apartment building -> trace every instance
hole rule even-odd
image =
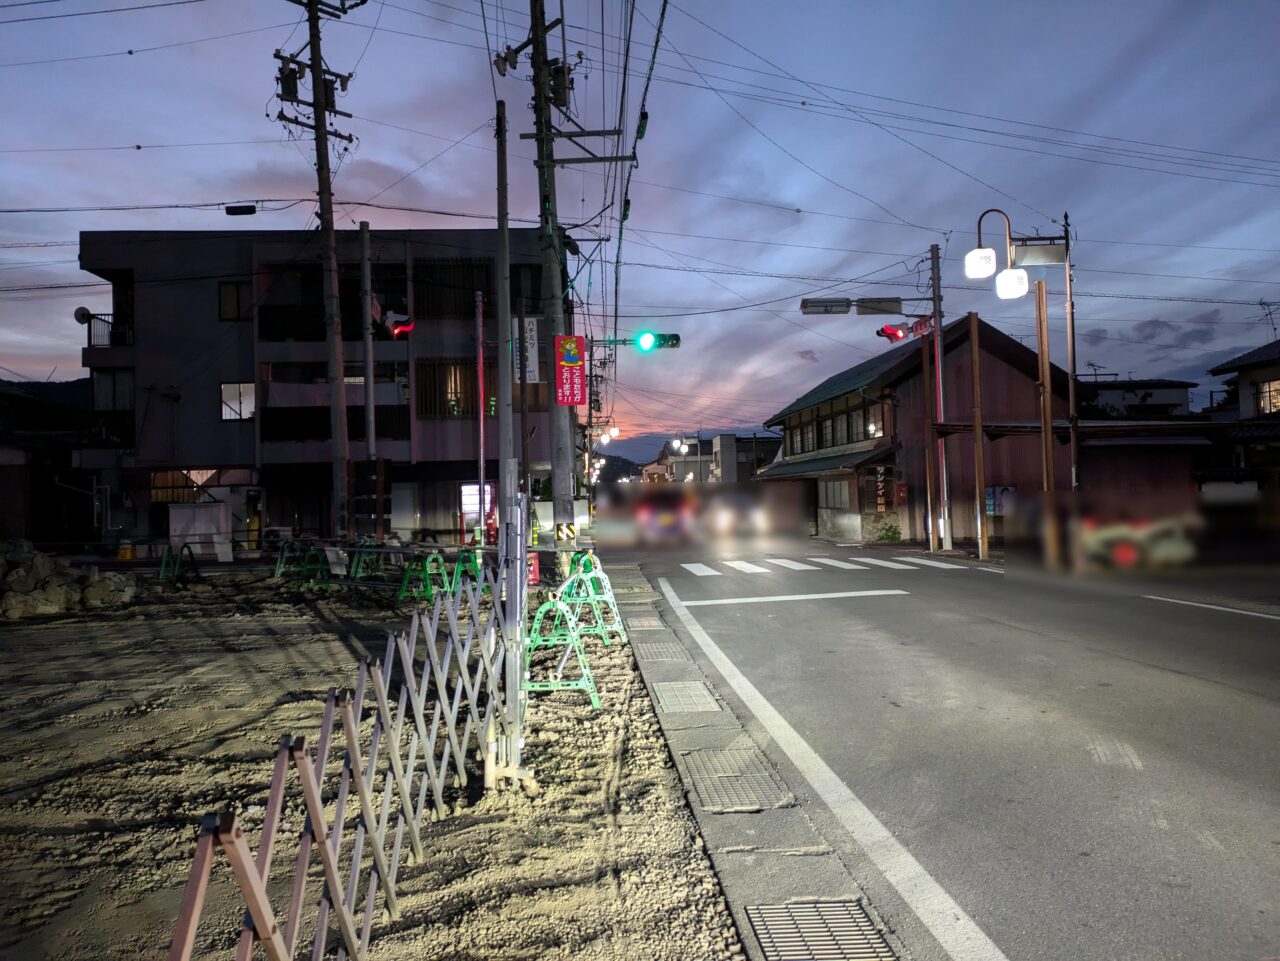
[[[199,513],[242,539],[255,529],[332,535],[330,413],[319,232],[312,231],[83,231],[80,243],[80,267],[112,283],[110,313],[76,312],[88,332],[82,360],[92,379],[95,408],[105,428],[101,445],[80,451],[78,466],[94,471],[111,492],[114,536],[163,539]],[[480,503],[478,417],[485,417],[486,487],[497,477],[495,230],[390,230],[371,232],[371,268],[375,321],[373,346],[376,449],[389,502],[389,527],[402,538],[447,537],[474,522]],[[529,458],[533,475],[549,471],[548,389],[549,343],[541,312],[542,267],[536,230],[511,230],[512,326],[527,331],[539,378],[514,390],[516,411],[525,397]],[[337,231],[349,448],[353,465],[367,463],[359,231]],[[483,292],[484,401],[477,394],[476,291]]]

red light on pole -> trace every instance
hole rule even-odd
[[[886,324],[876,331],[877,336],[885,338],[896,343],[906,338],[906,331],[902,328]]]

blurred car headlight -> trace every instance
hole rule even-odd
[[[754,530],[760,533],[767,533],[769,528],[768,516],[762,508],[755,508],[751,514],[751,519]]]
[[[716,511],[714,519],[714,525],[717,533],[723,534],[728,533],[732,529],[734,521],[734,516],[732,511],[726,508],[722,508]]]

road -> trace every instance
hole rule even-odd
[[[932,567],[913,549],[839,547],[813,541],[728,544],[631,557],[672,603],[669,619],[692,651],[720,650],[727,663],[705,662],[708,677],[745,720],[761,706],[742,692],[751,687],[794,731],[949,898],[939,903],[885,869],[885,852],[864,851],[847,819],[830,811],[809,791],[816,819],[916,958],[962,960],[969,948],[944,948],[938,934],[938,903],[982,929],[996,953],[975,949],[966,956],[1018,959],[1262,959],[1280,955],[1280,610],[1270,578],[1104,580],[1088,587],[959,560]],[[775,740],[766,750],[788,780],[821,780]]]

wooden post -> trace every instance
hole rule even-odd
[[[1040,405],[1044,507],[1045,558],[1047,569],[1055,570],[1059,567],[1060,547],[1058,534],[1057,509],[1054,493],[1052,391],[1047,312],[1046,287],[1044,281],[1035,281],[1039,375],[1038,389]]]
[[[983,429],[980,360],[980,327],[977,312],[968,312],[971,349],[971,373],[973,397],[973,424],[975,467],[975,496],[979,560],[989,560],[989,535],[986,514],[984,448],[984,434]]]

